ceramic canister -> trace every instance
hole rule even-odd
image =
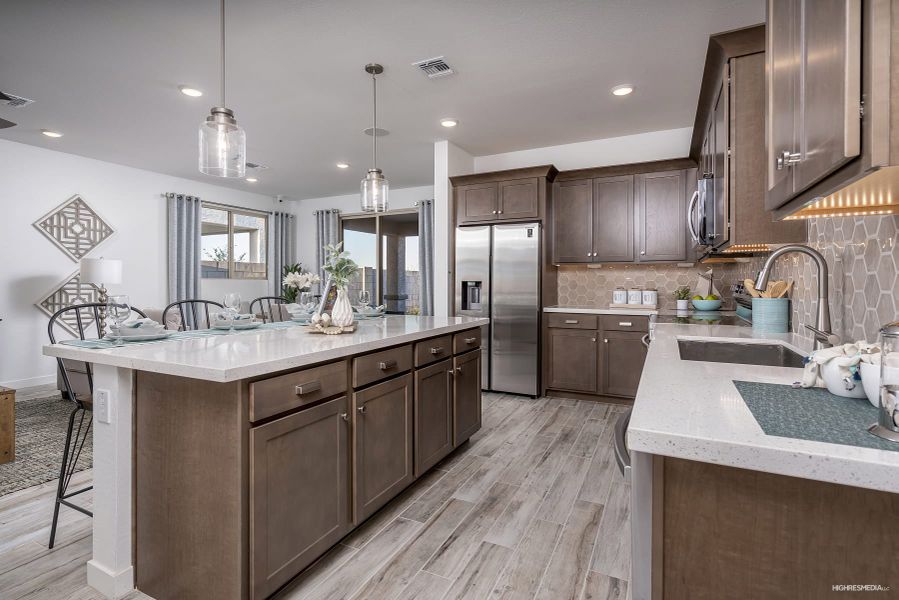
[[[627,290],[627,304],[642,304],[642,291],[638,288],[632,288]]]
[[[617,287],[613,292],[613,300],[612,300],[614,304],[628,304],[628,294],[626,289],[622,287]]]
[[[653,289],[647,289],[642,291],[642,305],[656,305],[658,300],[658,294],[657,290]]]

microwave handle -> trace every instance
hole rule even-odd
[[[699,236],[695,228],[695,223],[694,210],[696,207],[696,203],[700,195],[699,188],[693,194],[689,203],[687,213],[687,223],[689,232],[695,244],[701,244]]]

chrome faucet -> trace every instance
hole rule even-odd
[[[757,277],[754,288],[761,291],[767,289],[771,269],[778,257],[791,253],[805,254],[813,259],[817,268],[818,289],[817,312],[816,326],[805,324],[806,328],[813,332],[816,343],[816,348],[830,347],[839,343],[841,338],[831,331],[831,321],[828,294],[828,266],[822,254],[809,246],[801,244],[789,244],[781,247],[773,251],[768,257]]]

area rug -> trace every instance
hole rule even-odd
[[[58,393],[50,396],[16,401],[16,461],[0,465],[0,496],[47,482],[58,478],[69,415],[74,406],[71,401],[63,400]],[[76,472],[92,467],[92,431],[83,448],[76,467]]]

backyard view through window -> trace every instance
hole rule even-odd
[[[201,256],[202,278],[256,279],[267,279],[266,239],[267,221],[266,215],[218,207],[214,205],[204,205],[202,209],[201,246]]]

